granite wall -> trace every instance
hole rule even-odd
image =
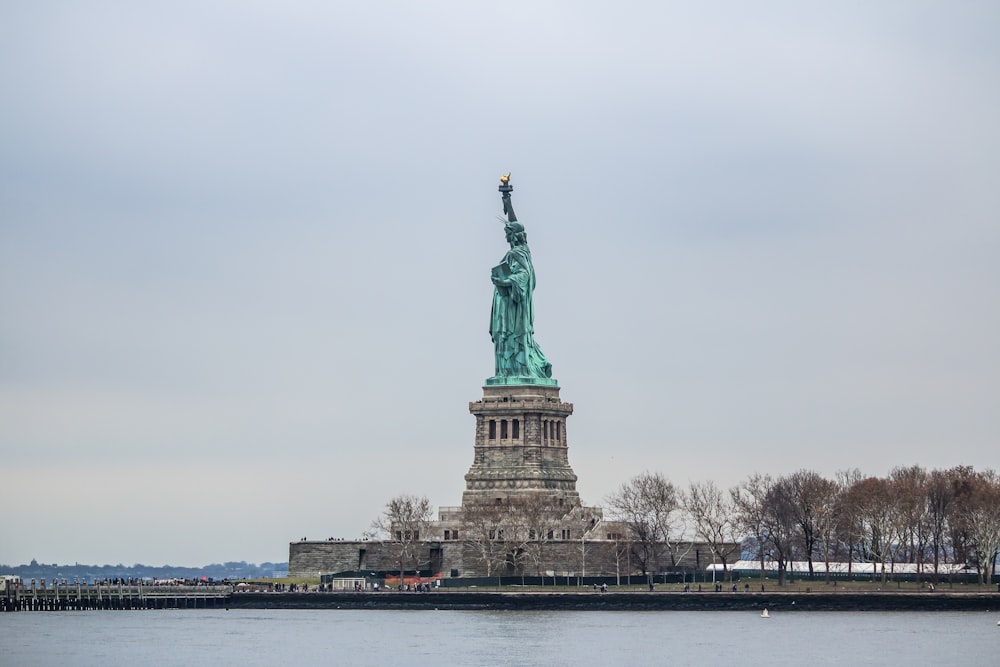
[[[376,541],[298,541],[289,544],[289,577],[317,577],[323,574],[351,571],[393,571],[399,567],[394,546],[390,542]],[[553,540],[543,543],[539,562],[530,561],[525,564],[523,573],[528,575],[587,576],[612,575],[641,574],[631,559],[614,541],[598,540],[585,542]],[[473,546],[462,541],[423,542],[417,561],[422,569],[430,569],[447,577],[478,577],[499,574],[494,570],[487,573],[485,565]],[[682,554],[676,569],[703,569],[712,562],[710,549],[704,544],[694,543],[679,549]],[[668,557],[664,556],[657,571],[671,570]],[[508,569],[504,574],[522,574]]]

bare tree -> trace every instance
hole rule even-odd
[[[837,516],[835,528],[838,544],[847,547],[848,578],[852,577],[855,554],[859,554],[859,535],[861,534],[859,512],[859,508],[855,500],[855,494],[851,494],[851,489],[864,478],[859,469],[839,470],[836,475],[838,494],[838,499],[836,511]]]
[[[735,512],[735,520],[738,528],[750,534],[755,542],[760,566],[760,578],[762,582],[765,576],[766,532],[765,523],[766,503],[775,481],[768,475],[755,473],[739,486],[729,490]]]
[[[963,513],[977,567],[980,584],[989,583],[1000,548],[1000,477],[992,470],[987,470],[975,476],[969,500],[964,506]]]
[[[787,478],[788,488],[791,503],[790,507],[799,531],[799,536],[802,542],[802,551],[808,562],[809,579],[814,579],[814,555],[819,545],[829,544],[822,539],[824,534],[832,531],[831,525],[835,515],[834,505],[837,493],[836,484],[813,471],[800,470]],[[824,558],[828,564],[828,549],[824,548]]]
[[[631,554],[633,547],[631,533],[627,529],[623,531],[619,529],[620,525],[616,522],[612,522],[611,526],[611,532],[608,533],[608,538],[613,544],[613,554],[615,563],[616,585],[621,585],[621,577],[623,569],[623,561],[626,578],[626,583],[630,585],[632,572],[631,563]]]
[[[897,522],[898,548],[895,557],[903,562],[916,563],[918,575],[922,573],[931,527],[926,499],[929,475],[922,467],[914,465],[909,467],[896,467],[890,473],[890,480],[897,503]]]
[[[426,534],[426,530],[433,514],[432,506],[426,496],[399,495],[388,502],[382,515],[373,522],[372,527],[378,532],[388,537],[393,549],[395,558],[399,565],[400,575],[400,585],[402,586],[407,562],[412,562],[417,570],[417,559],[421,542],[420,533]]]
[[[971,466],[956,466],[948,471],[948,475],[952,489],[953,501],[950,506],[947,541],[950,548],[952,563],[968,563],[975,560],[973,540],[969,523],[970,514],[969,508],[972,503],[976,485],[976,473]]]
[[[769,551],[777,566],[779,586],[784,586],[787,578],[788,566],[794,559],[797,539],[797,527],[793,484],[790,478],[786,477],[777,480],[766,495],[763,506],[763,523],[764,545]]]
[[[578,577],[578,586],[582,581],[582,577],[586,576],[587,550],[587,538],[597,525],[598,517],[592,508],[581,505],[572,509],[562,520],[563,525],[569,528],[567,535],[580,540],[580,573]]]
[[[536,574],[541,574],[545,553],[545,547],[558,537],[557,528],[566,511],[565,506],[560,506],[554,497],[544,494],[511,496],[503,500],[506,510],[504,522],[503,541],[505,545],[508,564],[514,573],[519,573],[523,578],[529,565],[533,564]]]
[[[486,501],[464,504],[462,512],[462,533],[466,547],[473,550],[485,569],[487,576],[492,576],[506,565],[507,546],[504,540],[504,528],[508,522],[509,504],[504,504],[503,499],[499,498],[495,501]]]
[[[873,565],[872,581],[875,581],[876,571],[875,565],[881,565],[881,583],[885,584],[887,579],[886,564],[898,540],[898,508],[890,481],[882,478],[869,477],[854,485],[850,491],[854,505],[858,509],[861,543],[865,554]]]
[[[738,554],[739,548],[737,544],[736,529],[734,522],[734,509],[731,497],[725,496],[712,481],[698,483],[692,482],[684,498],[684,506],[693,522],[696,535],[709,546],[714,556],[719,558],[723,567],[723,581],[729,581],[729,562]]]
[[[671,543],[678,526],[680,503],[676,487],[661,474],[645,472],[624,484],[606,499],[606,503],[614,518],[627,526],[631,536],[636,563],[647,577],[660,568],[661,551]]]
[[[518,526],[514,533],[519,543],[515,546],[520,552],[519,560],[523,560],[525,565],[529,562],[534,564],[536,573],[541,577],[546,560],[546,547],[559,536],[558,530],[560,522],[566,514],[566,507],[559,504],[554,496],[543,494],[534,494],[512,498],[510,502],[513,522]]]
[[[506,497],[503,502],[505,510],[498,536],[498,540],[502,546],[505,567],[509,574],[520,575],[523,579],[527,565],[533,560],[535,542],[535,538],[529,526],[530,522],[527,509],[532,502],[527,498]]]
[[[511,495],[475,504],[467,504],[463,509],[463,530],[466,546],[474,550],[487,571],[487,576],[504,573],[525,575],[529,565],[533,565],[536,573],[541,575],[546,556],[546,548],[549,543],[563,537],[558,529],[566,515],[566,507],[558,504],[555,497],[544,494]]]
[[[671,522],[669,531],[665,532],[664,546],[669,557],[671,570],[676,571],[680,569],[680,565],[693,549],[695,545],[690,536],[688,523],[683,520],[679,512],[674,516],[675,520]]]
[[[927,483],[925,494],[930,545],[933,561],[934,582],[937,583],[940,561],[946,553],[946,541],[948,533],[948,524],[955,498],[955,491],[952,485],[950,477],[947,471],[934,470],[930,473],[930,477]]]

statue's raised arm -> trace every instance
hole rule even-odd
[[[507,218],[508,222],[516,222],[517,220],[512,204],[511,195],[513,188],[510,184],[510,171],[500,177],[501,184],[498,189],[502,197],[503,211]]]

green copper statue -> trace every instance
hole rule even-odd
[[[518,222],[511,203],[510,173],[501,177],[500,192],[506,217],[505,232],[510,248],[499,265],[492,269],[492,281],[495,285],[490,326],[490,334],[495,346],[495,377],[486,380],[488,385],[519,384],[534,384],[555,385],[556,381],[551,379],[552,369],[533,336],[533,321],[534,317],[532,297],[536,281],[535,275],[523,225]]]

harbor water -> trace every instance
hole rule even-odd
[[[783,612],[762,619],[758,612],[437,611],[251,610],[198,609],[188,610],[92,611],[1,614],[0,665],[7,667],[66,665],[129,666],[139,664],[176,665],[451,665],[692,665],[938,665],[1000,665],[1000,613],[968,612]]]

